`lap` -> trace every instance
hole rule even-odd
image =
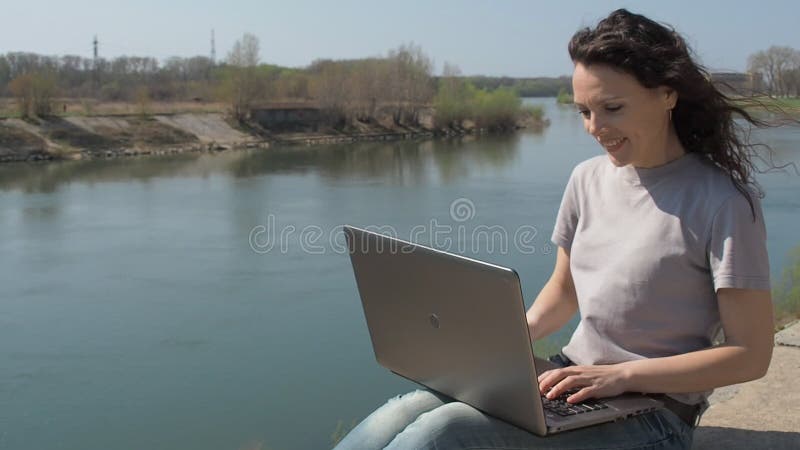
[[[491,417],[470,406],[433,392],[420,390],[396,397],[374,412],[353,430],[336,449],[358,448],[421,449],[629,449],[673,449],[690,448],[692,429],[668,411],[660,411],[617,422],[604,424],[544,437],[540,437],[495,418]]]
[[[383,448],[400,433],[423,414],[454,400],[430,390],[416,390],[393,398],[372,413],[347,434],[343,440],[335,448],[339,450],[356,449],[379,449]]]
[[[623,420],[561,433],[545,437],[541,437],[483,413],[472,407],[460,402],[452,402],[422,414],[386,447],[392,449],[412,448],[419,449],[608,449],[674,449],[691,448],[691,429],[669,412],[661,411]]]

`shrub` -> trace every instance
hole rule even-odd
[[[773,290],[773,300],[778,318],[792,317],[796,317],[800,316],[800,246],[799,246],[790,251],[788,264],[784,269],[781,278],[775,286]]]
[[[52,109],[51,101],[55,93],[56,87],[55,79],[52,74],[32,73],[26,73],[17,77],[9,83],[9,89],[16,98],[20,113],[22,117],[41,116],[51,115]]]
[[[561,88],[558,93],[557,99],[557,103],[562,104],[572,104],[574,99],[573,100],[573,95],[568,92],[565,88]]]
[[[525,116],[540,119],[544,116],[541,108],[533,107],[522,107],[522,101],[516,91],[511,88],[503,87],[490,91],[475,88],[471,83],[455,78],[441,80],[439,90],[434,99],[435,122],[438,127],[460,126],[464,120],[474,120],[478,128],[493,130],[505,130],[515,128],[518,121]]]

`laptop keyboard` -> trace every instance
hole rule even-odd
[[[541,398],[544,409],[560,416],[566,416],[575,415],[602,409],[608,408],[608,406],[604,404],[602,400],[592,399],[587,400],[581,403],[573,404],[567,402],[566,399],[577,390],[569,392],[569,391],[554,399],[548,399],[543,394]]]

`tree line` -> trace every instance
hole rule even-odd
[[[470,76],[467,80],[478,88],[486,90],[494,90],[500,88],[506,88],[512,90],[522,97],[556,97],[561,90],[571,90],[571,79],[568,75],[555,78],[548,77],[526,78],[500,77],[476,76]]]
[[[754,90],[778,97],[800,97],[800,51],[791,47],[781,46],[773,46],[768,49],[756,52],[748,58],[748,70],[752,77]]]
[[[159,100],[169,100],[182,99],[196,95],[202,91],[199,85],[215,81],[217,68],[208,57],[198,56],[189,58],[173,57],[160,64],[157,59],[150,57],[122,56],[109,60],[101,57],[96,60],[73,55],[61,56],[45,56],[32,53],[11,52],[0,56],[0,95],[13,96],[10,85],[13,80],[25,75],[35,75],[45,78],[52,78],[56,88],[61,96],[76,98],[94,98],[112,101],[134,100],[137,89],[143,86],[150,88],[152,98]]]
[[[123,56],[108,60],[103,58],[94,59],[77,56],[52,56],[15,52],[0,55],[0,96],[15,97],[22,116],[43,116],[52,113],[53,98],[146,103],[150,101],[201,101],[228,102],[233,117],[245,121],[251,109],[267,102],[312,102],[336,123],[373,120],[377,117],[388,117],[396,123],[418,123],[421,111],[437,104],[449,112],[436,116],[437,125],[450,126],[469,117],[478,123],[492,127],[512,126],[511,116],[522,113],[519,86],[532,87],[528,79],[518,86],[503,78],[498,84],[488,77],[463,78],[454,65],[448,65],[443,76],[434,76],[434,63],[417,44],[405,44],[389,51],[386,56],[347,60],[318,59],[305,68],[287,68],[260,62],[258,38],[246,32],[234,45],[224,60],[216,63],[206,56],[188,58],[172,57],[161,63],[156,58]]]

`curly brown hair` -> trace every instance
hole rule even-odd
[[[755,147],[764,145],[749,143],[749,133],[733,120],[737,115],[752,125],[759,127],[770,126],[767,122],[755,118],[718,89],[706,69],[692,58],[690,49],[683,38],[670,26],[660,24],[642,15],[632,13],[624,9],[618,9],[599,22],[595,28],[583,28],[575,33],[569,43],[568,50],[573,63],[610,65],[632,75],[646,88],[669,87],[677,92],[678,100],[672,112],[672,118],[678,138],[688,153],[701,153],[729,175],[733,183],[749,202],[755,219],[755,210],[747,185],[757,188],[758,196],[763,198],[763,193],[753,178]]]

